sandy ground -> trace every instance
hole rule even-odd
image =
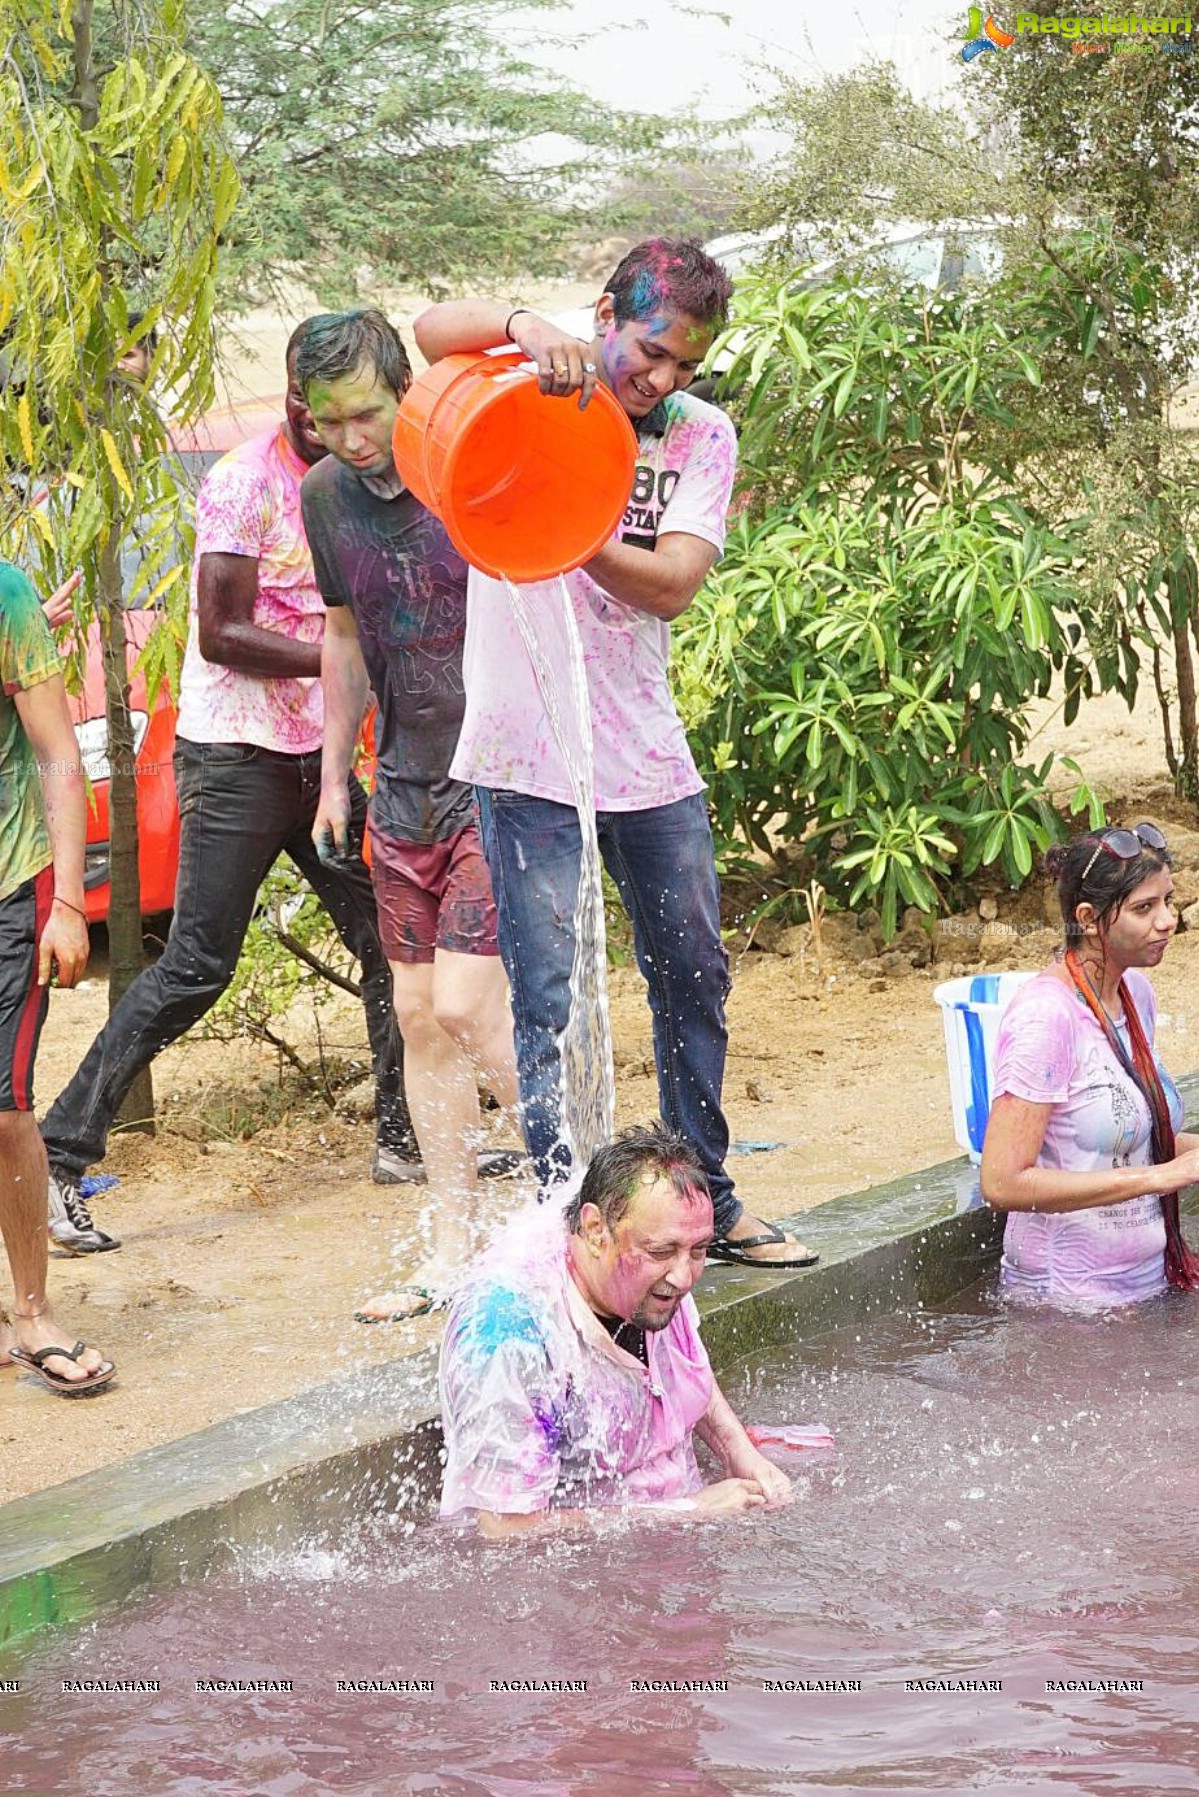
[[[274,1053],[185,1039],[156,1063],[155,1084],[162,1121],[158,1137],[116,1136],[105,1166],[122,1184],[93,1205],[97,1221],[124,1244],[118,1253],[52,1261],[52,1294],[60,1315],[119,1362],[119,1387],[69,1409],[28,1378],[0,1370],[0,1502],[374,1361],[413,1350],[437,1333],[434,1320],[372,1329],[350,1320],[356,1302],[388,1284],[392,1252],[416,1241],[424,1195],[420,1188],[379,1188],[368,1181],[372,1124],[347,1121],[312,1104],[247,1140],[222,1138],[223,1120],[277,1082]],[[781,1145],[733,1161],[743,1198],[763,1214],[780,1215],[954,1153],[932,976],[913,975],[876,994],[845,973],[828,986],[795,960],[753,950],[741,957],[731,1008],[728,1106],[735,1138]],[[611,977],[621,1122],[649,1119],[656,1109],[649,1022],[638,973],[625,967]],[[37,1071],[42,1106],[56,1093],[106,1014],[106,988],[98,977],[76,993],[55,993]],[[362,1016],[349,1000],[322,1023],[332,1047],[364,1052]],[[522,1195],[516,1181],[488,1182],[490,1212],[498,1221]],[[879,1076],[879,1039],[908,1070],[902,1090]]]

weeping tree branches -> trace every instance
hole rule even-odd
[[[99,631],[105,668],[111,817],[110,998],[114,1004],[142,964],[134,770],[121,571],[121,548],[136,539],[141,560],[140,597],[164,603],[185,591],[178,555],[179,475],[165,453],[164,431],[149,389],[168,390],[176,417],[192,419],[211,401],[217,244],[237,202],[238,180],[223,140],[221,100],[211,79],[187,52],[180,0],[144,0],[133,6],[100,0],[0,0],[0,553],[23,563],[48,592],[76,567],[82,570],[69,646],[78,662],[91,629]],[[146,379],[131,379],[118,364],[139,342],[151,350]],[[135,1115],[149,1116],[148,1090],[130,1094]],[[173,653],[160,645],[149,656],[161,670]]]

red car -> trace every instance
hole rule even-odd
[[[147,915],[169,910],[173,905],[179,846],[179,819],[172,764],[175,738],[175,707],[166,692],[161,693],[153,710],[148,707],[145,680],[135,673],[130,686],[135,749],[142,914]],[[88,922],[105,921],[109,905],[109,778],[108,739],[98,623],[90,629],[83,691],[69,700],[78,740],[90,784],[84,882]],[[152,610],[130,610],[125,617],[131,670],[158,618]]]
[[[136,765],[142,915],[169,911],[173,906],[179,851],[179,818],[173,771],[176,709],[168,693],[161,691],[153,708],[148,705],[146,683],[134,666],[158,618],[154,610],[131,607],[126,614]],[[109,905],[109,771],[103,677],[98,623],[89,632],[84,690],[70,701],[78,739],[91,784],[85,868],[85,906],[89,922],[105,921]],[[227,451],[283,420],[285,397],[281,394],[234,407],[213,409],[192,430],[172,429],[172,444],[195,489],[206,471]],[[374,763],[373,709],[367,719],[358,771],[369,786]],[[136,574],[136,555],[131,555],[126,570],[129,591]]]

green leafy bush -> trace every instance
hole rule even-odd
[[[969,451],[980,417],[1004,418],[1006,392],[1038,380],[1029,347],[971,299],[839,288],[807,291],[763,279],[744,295],[726,343],[735,352],[728,380],[740,424],[744,498],[722,561],[676,632],[675,689],[705,776],[724,867],[802,843],[826,888],[845,903],[876,903],[889,936],[905,903],[935,910],[964,878],[993,863],[1016,885],[1062,826],[1046,790],[1051,762],[1025,766],[1028,702],[1048,691],[1054,668],[1077,666],[1070,592],[1071,543],[1020,504],[1010,469],[971,463]],[[1072,802],[1100,817],[1097,801],[1080,778]]]

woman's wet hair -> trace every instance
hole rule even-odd
[[[1158,849],[1142,843],[1138,854],[1125,860],[1100,844],[1109,831],[1105,829],[1091,832],[1068,843],[1053,844],[1045,856],[1044,871],[1056,884],[1067,946],[1075,945],[1085,933],[1076,916],[1078,906],[1086,901],[1093,907],[1101,935],[1118,915],[1125,902],[1143,881],[1173,864],[1167,847]]]
[[[595,1205],[610,1230],[626,1215],[638,1186],[647,1183],[647,1177],[668,1182],[678,1196],[689,1199],[710,1197],[708,1181],[690,1145],[682,1137],[659,1123],[629,1127],[594,1154],[580,1187],[565,1211],[567,1226],[572,1233],[580,1233],[582,1208],[589,1203]]]

